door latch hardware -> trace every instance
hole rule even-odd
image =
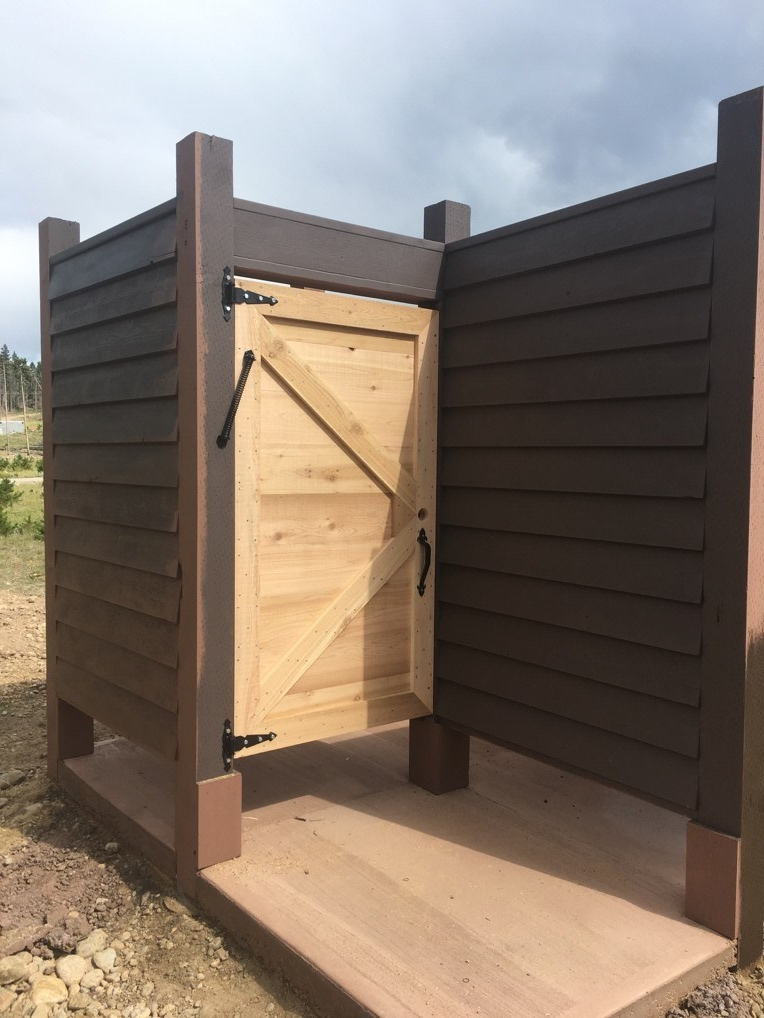
[[[224,318],[226,322],[231,320],[233,305],[245,303],[250,305],[261,304],[274,305],[278,303],[277,298],[260,294],[235,286],[233,274],[231,268],[227,266],[223,269],[222,288],[222,304]]]
[[[423,566],[417,590],[420,596],[424,596],[426,587],[425,583],[431,564],[431,557],[432,549],[427,537],[425,529],[421,528],[418,536],[417,541],[422,547],[424,551],[424,559]]]
[[[234,736],[230,720],[226,719],[223,726],[222,743],[222,755],[224,771],[228,773],[231,769],[235,753],[249,747],[272,741],[277,737],[275,732],[242,736]]]
[[[219,448],[225,448],[230,438],[235,416],[240,404],[246,382],[256,358],[252,349],[244,352],[242,366],[239,377],[221,432],[216,441]]]

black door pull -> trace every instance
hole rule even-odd
[[[423,548],[424,552],[424,561],[419,583],[417,589],[420,596],[424,596],[425,590],[425,583],[431,564],[431,557],[432,549],[427,537],[425,529],[421,528],[418,536],[417,541]]]

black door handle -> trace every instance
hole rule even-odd
[[[423,596],[425,592],[425,582],[430,568],[432,549],[427,537],[425,529],[421,527],[417,540],[419,544],[423,547],[424,553],[424,560],[419,582],[417,589],[420,596]]]

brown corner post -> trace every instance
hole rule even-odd
[[[728,936],[738,935],[738,963],[747,968],[761,957],[764,916],[764,605],[764,287],[762,252],[764,232],[762,161],[764,92],[761,88],[722,101],[719,116],[709,392],[698,815],[688,829],[686,899],[686,914]]]
[[[42,403],[43,407],[44,492],[45,568],[46,599],[47,715],[47,767],[50,780],[57,780],[60,760],[92,753],[94,744],[93,719],[58,697],[56,687],[56,666],[57,662],[55,610],[54,491],[53,456],[52,367],[52,345],[49,288],[51,272],[50,258],[80,241],[80,227],[78,223],[48,217],[39,224],[39,234]]]
[[[433,717],[412,719],[409,725],[409,780],[434,794],[440,794],[469,786],[469,735],[441,724]],[[447,244],[470,236],[470,206],[460,203],[446,200],[424,208],[424,238]],[[436,641],[437,637],[437,617],[436,613]]]
[[[232,142],[194,132],[177,145],[179,486],[179,543],[182,580],[178,674],[178,746],[175,811],[176,851],[179,886],[194,895],[198,870],[241,854],[241,776],[236,772],[224,775],[221,749],[224,720],[233,719],[234,697],[233,669],[234,471],[232,448],[220,450],[215,443],[233,391],[233,322],[225,323],[220,301],[223,268],[233,265],[233,215]]]

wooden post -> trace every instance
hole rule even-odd
[[[435,717],[412,719],[409,724],[409,780],[434,794],[440,794],[469,786],[469,736],[440,724]],[[470,236],[470,206],[455,202],[444,201],[424,208],[424,238],[446,244]],[[435,691],[435,709],[437,713],[437,685]],[[436,643],[438,621],[436,613]],[[434,579],[437,585],[437,572]]]
[[[709,393],[698,815],[688,832],[686,900],[687,915],[729,936],[739,935],[739,963],[746,967],[761,957],[764,914],[764,556],[764,362],[763,279],[764,213],[762,169],[764,91],[758,88],[720,103],[719,117]]]
[[[57,662],[54,599],[55,595],[54,574],[55,553],[54,548],[52,405],[52,342],[50,328],[50,308],[48,295],[50,278],[50,260],[52,256],[78,243],[80,239],[79,223],[47,218],[39,225],[42,404],[43,410],[44,486],[45,574],[46,582],[46,618],[48,773],[52,781],[58,779],[59,760],[93,753],[93,719],[59,698],[56,689],[56,668]]]
[[[233,512],[234,484],[233,446],[221,451],[215,444],[234,386],[234,325],[225,322],[221,305],[222,269],[233,264],[232,143],[224,139],[193,133],[177,145],[179,428],[179,541],[182,582],[178,684],[178,749],[175,822],[178,880],[183,891],[194,894],[197,870],[241,854],[241,776],[236,772],[224,775],[221,748],[223,721],[234,718],[233,647],[234,550]]]

